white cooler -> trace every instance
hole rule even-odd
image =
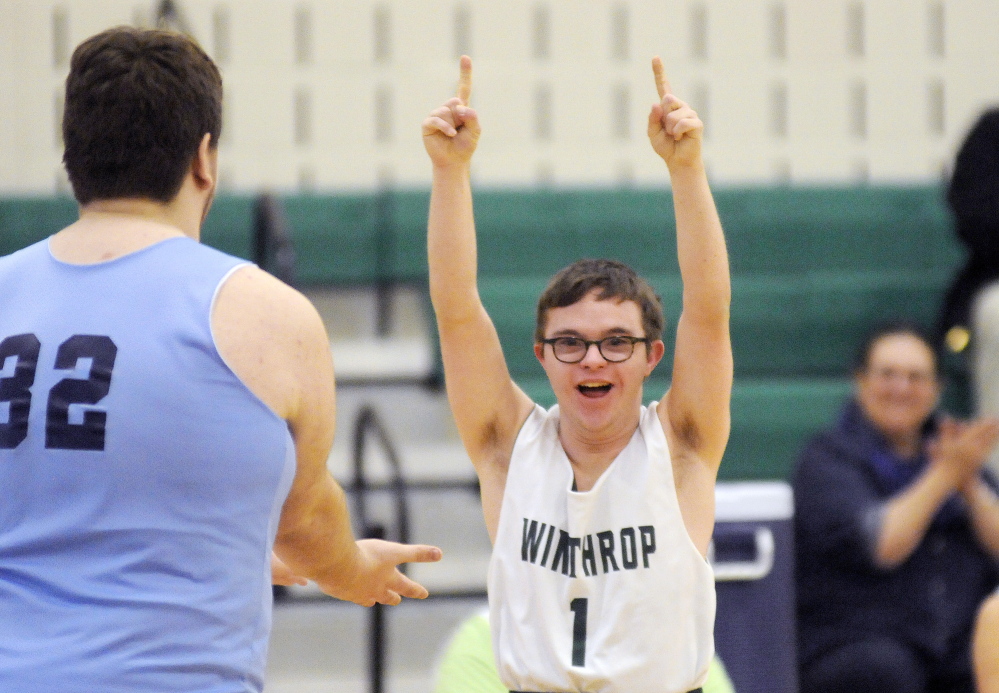
[[[730,675],[737,693],[797,693],[794,560],[793,531],[793,495],[788,483],[768,482],[718,482],[716,489],[716,520],[710,556],[716,579],[717,611],[715,630],[716,649]]]

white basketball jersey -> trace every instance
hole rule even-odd
[[[500,677],[511,690],[602,693],[684,693],[703,684],[712,655],[715,596],[712,571],[689,537],[680,512],[665,435],[654,405],[642,409],[640,424],[629,443],[588,492],[573,492],[574,472],[558,438],[558,405],[547,411],[536,405],[517,437],[509,467],[488,580],[492,637]]]

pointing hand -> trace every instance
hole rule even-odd
[[[692,108],[673,94],[660,57],[656,55],[651,62],[660,101],[652,106],[649,116],[648,127],[648,135],[654,149],[664,160],[671,169],[675,166],[691,165],[700,162],[703,130],[703,123]]]
[[[468,106],[472,82],[472,64],[469,56],[462,56],[460,62],[460,75],[455,96],[436,109],[422,123],[422,134],[425,147],[432,161],[435,166],[467,165],[476,147],[481,130],[476,112]]]

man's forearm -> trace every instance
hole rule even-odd
[[[684,289],[684,311],[708,317],[716,313],[721,318],[727,319],[731,296],[731,285],[727,252],[721,224],[703,166],[680,166],[670,172],[672,184],[677,231],[677,253]]]
[[[875,550],[874,561],[883,568],[893,568],[905,562],[923,539],[934,516],[941,505],[955,490],[954,482],[946,469],[931,466],[914,484],[896,496],[886,504]]]
[[[477,296],[477,253],[470,176],[467,164],[434,168],[428,224],[428,254],[430,293],[439,320],[461,319],[466,312],[477,309],[478,303],[469,298]]]
[[[334,584],[355,573],[359,555],[350,524],[350,519],[344,491],[328,473],[314,488],[310,501],[294,509],[286,509],[275,543],[275,553],[297,574],[313,580],[319,584]]]

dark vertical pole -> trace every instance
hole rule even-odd
[[[155,21],[156,27],[160,29],[175,30],[185,34],[189,36],[193,36],[190,26],[185,17],[178,4],[172,0],[162,0],[158,4],[155,13]]]
[[[271,193],[262,193],[256,198],[254,208],[253,261],[261,268],[269,272],[289,285],[294,285],[296,259],[291,230],[281,200]]]
[[[391,187],[386,183],[375,199],[375,211],[376,219],[375,254],[377,266],[376,293],[376,334],[380,337],[387,337],[392,327],[392,304],[393,282],[392,271],[393,257],[393,197]]]
[[[365,405],[359,410],[354,427],[353,447],[354,455],[354,469],[353,490],[356,513],[355,518],[359,524],[363,537],[384,539],[386,535],[385,525],[368,522],[366,496],[370,489],[364,470],[367,434],[374,435],[383,447],[392,471],[392,484],[390,488],[395,497],[398,532],[397,540],[403,543],[409,542],[409,515],[406,495],[408,487],[404,479],[400,460],[384,426],[372,407]],[[386,663],[387,637],[386,616],[383,605],[376,604],[369,610],[369,630],[368,637],[370,693],[383,693]],[[406,565],[398,567],[404,573]]]
[[[355,518],[360,527],[360,532],[364,537],[381,539],[385,538],[385,527],[379,524],[369,523],[367,516],[367,494],[369,489],[364,469],[367,433],[377,422],[374,410],[368,406],[363,406],[357,416],[354,427],[354,471],[353,488],[356,514]],[[383,693],[384,688],[383,677],[384,668],[385,630],[383,606],[376,603],[369,611],[368,646],[368,673],[370,693]]]
[[[381,604],[376,604],[369,609],[369,693],[383,693],[384,689],[385,650],[386,646],[385,617],[383,611],[385,607]],[[366,534],[368,538],[384,538],[385,532],[384,527],[377,524],[368,528]]]

